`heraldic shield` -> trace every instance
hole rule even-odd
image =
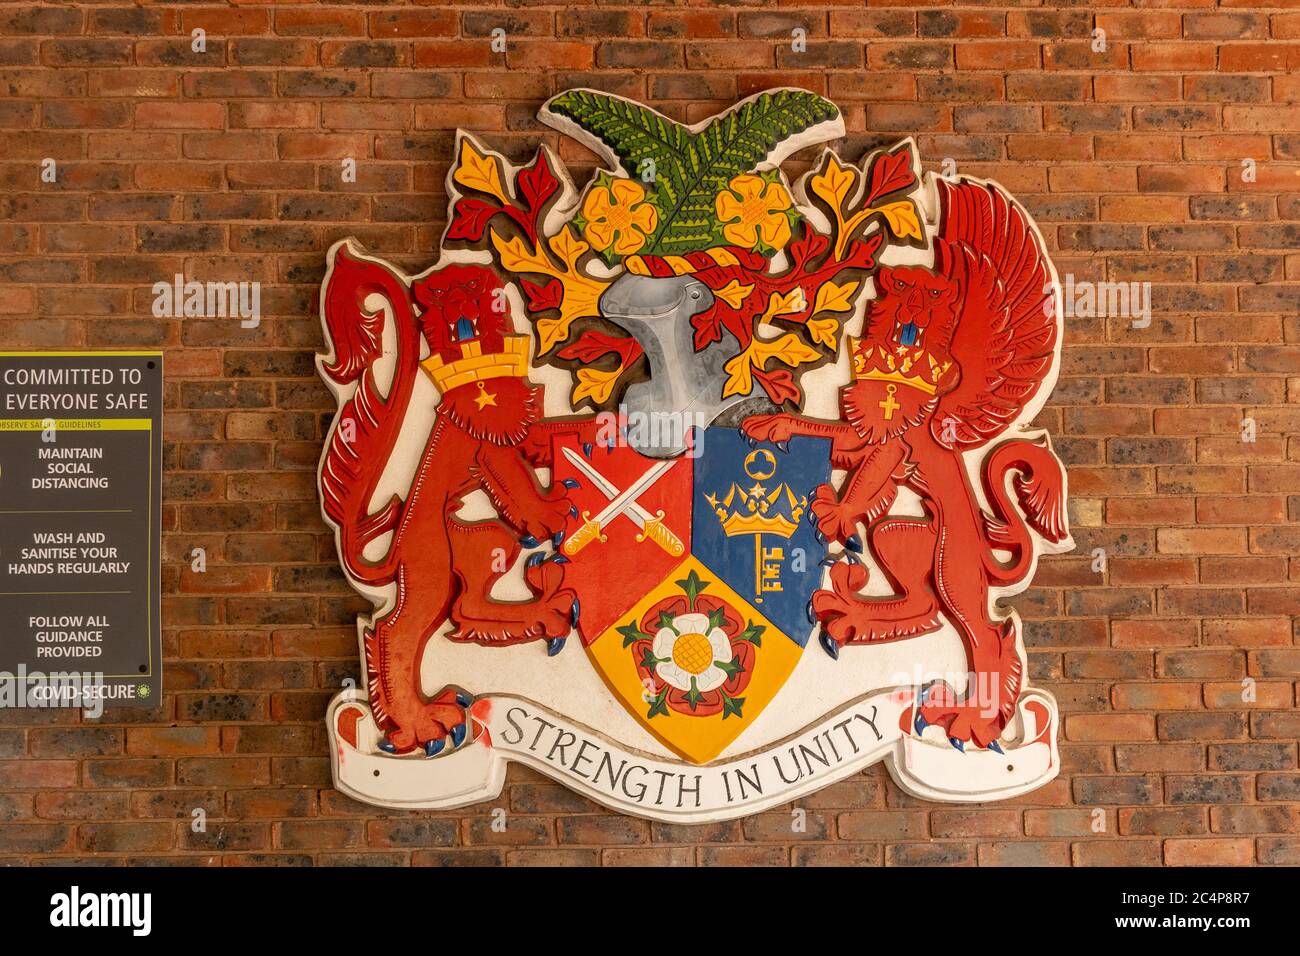
[[[1040,555],[1070,551],[1066,472],[1037,420],[1058,375],[1064,331],[1055,271],[1033,219],[1002,186],[972,176],[923,174],[915,143],[907,139],[849,162],[828,146],[846,133],[838,106],[806,90],[770,89],[690,126],[627,99],[589,89],[559,92],[538,113],[544,125],[592,150],[603,165],[579,184],[546,142],[521,164],[459,130],[447,178],[448,220],[436,262],[411,275],[346,238],[330,249],[321,294],[321,375],[338,404],[317,479],[346,580],[371,606],[356,619],[364,686],[340,691],[327,714],[336,787],[359,800],[395,807],[459,808],[500,795],[508,763],[520,763],[619,811],[670,822],[707,822],[775,808],[882,761],[910,795],[972,803],[1019,796],[1058,774],[1056,701],[1031,684],[1021,619],[1004,601],[1030,586]]]
[[[560,550],[568,558],[582,609],[578,629],[590,659],[616,697],[645,727],[674,752],[697,764],[713,760],[772,702],[795,667],[812,630],[807,608],[822,575],[816,533],[806,518],[815,489],[830,478],[829,440],[799,437],[783,447],[748,440],[732,428],[694,429],[686,452],[673,458],[647,458],[625,442],[611,446],[585,445],[566,435],[555,438],[556,477],[570,486],[576,512]]]

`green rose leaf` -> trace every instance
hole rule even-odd
[[[723,693],[723,719],[733,715],[739,718],[743,718],[742,708],[745,702],[745,698],[733,698]]]
[[[634,621],[627,624],[617,626],[616,629],[623,637],[623,643],[622,645],[625,649],[638,640],[648,640],[652,638],[640,630],[639,626]]]
[[[727,662],[716,660],[712,663],[727,674],[729,678],[742,670],[741,665],[737,663],[735,657],[732,660]]]
[[[665,686],[651,705],[647,714],[647,720],[658,715],[668,716],[668,709],[666,703],[669,689]]]
[[[675,581],[676,585],[681,588],[687,597],[690,608],[694,609],[696,599],[699,594],[709,586],[709,582],[704,582],[693,568],[686,578]]]

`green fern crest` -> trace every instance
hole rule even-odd
[[[646,183],[659,213],[657,228],[641,252],[652,255],[679,255],[725,243],[715,208],[716,197],[735,177],[752,171],[783,144],[806,130],[839,117],[839,110],[829,101],[805,90],[783,89],[764,92],[720,116],[696,132],[640,104],[597,91],[577,89],[554,96],[543,108],[542,118],[563,117],[610,147],[627,173]]]

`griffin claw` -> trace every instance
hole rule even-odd
[[[838,660],[839,652],[839,646],[830,635],[825,632],[820,635],[819,641],[825,652],[834,660]]]
[[[751,449],[757,449],[759,442],[755,439],[747,435],[746,439]]]
[[[784,453],[789,453],[789,446],[788,441],[779,441],[775,443],[777,449]]]
[[[386,738],[385,738],[378,742],[379,749],[387,753],[394,754],[396,753],[396,746]]]
[[[863,550],[863,545],[856,535],[849,535],[845,542],[845,547],[855,554],[861,554]]]
[[[450,733],[452,741],[454,747],[460,747],[467,735],[467,725],[463,722],[451,728]]]
[[[558,548],[563,542],[565,535],[564,530],[557,531],[552,537],[551,540],[553,547]]]
[[[988,749],[993,751],[999,754],[1004,754],[1004,751],[995,739],[988,744]]]
[[[814,532],[815,538],[818,544],[824,546],[826,543],[826,539],[819,529],[814,528]]]
[[[963,742],[954,737],[949,737],[949,743],[960,752],[964,752],[964,746]]]
[[[445,743],[445,739],[427,741],[424,745],[424,749],[426,757],[435,757],[444,749]]]
[[[462,691],[456,691],[455,700],[458,705],[463,708],[468,708],[472,702],[470,696]]]
[[[558,655],[565,645],[567,638],[561,637],[556,638],[551,638],[546,640],[547,656],[552,657]]]
[[[578,511],[575,505],[570,505],[569,513],[571,517],[576,518],[578,517]]]
[[[569,489],[577,489],[581,487],[580,483],[576,479],[570,478],[561,479],[561,485]]]
[[[547,555],[538,551],[537,553],[531,554],[526,560],[526,567],[531,568],[540,564],[547,559]]]
[[[594,445],[590,443],[584,443],[582,446],[582,450],[584,457],[590,459]]]
[[[575,597],[571,608],[570,615],[571,626],[576,628],[580,617],[581,607],[579,599]]]
[[[525,548],[529,549],[537,547],[539,543],[539,540],[530,535],[525,535],[519,539],[519,543]]]
[[[554,551],[547,557],[551,562],[557,564],[565,564],[569,563],[569,559],[558,551]]]
[[[806,606],[806,615],[810,624],[815,626],[817,622],[813,607],[812,599],[810,598]]]
[[[922,735],[925,729],[929,725],[922,713],[918,710],[915,718],[914,725],[915,730],[918,736]]]
[[[833,567],[838,563],[837,559],[828,555],[819,561],[819,565],[823,567]]]

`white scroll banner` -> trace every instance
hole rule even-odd
[[[958,751],[934,727],[918,738],[912,731],[916,690],[904,688],[876,692],[847,704],[798,733],[762,749],[705,765],[653,757],[610,741],[602,735],[526,699],[505,695],[480,696],[471,706],[472,734],[460,747],[429,759],[422,754],[394,756],[377,748],[381,737],[361,692],[346,690],[334,698],[328,716],[334,776],[339,791],[367,803],[396,808],[452,809],[492,799],[501,793],[509,760],[525,764],[601,804],[624,813],[664,822],[693,823],[741,817],[786,803],[852,775],[884,758],[897,784],[914,796],[948,802],[977,802],[1006,799],[1032,790],[1055,778],[1060,768],[1055,740],[1058,716],[1054,699],[1040,691],[1028,690],[1018,704],[1019,743],[1003,744],[1004,753],[973,747]]]

